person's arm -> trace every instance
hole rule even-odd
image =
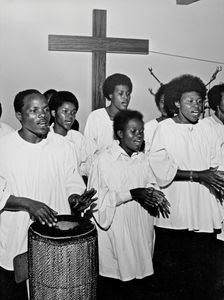
[[[178,170],[174,179],[176,181],[189,181],[193,182],[204,183],[209,186],[213,187],[218,193],[219,191],[224,189],[224,181],[222,177],[220,176],[223,172],[216,170],[219,168],[217,167],[215,168],[210,168],[206,170],[197,171],[193,170],[189,170],[185,171],[183,170]]]
[[[10,195],[2,211],[24,211],[29,213],[32,219],[34,219],[41,223],[42,225],[46,224],[51,227],[52,226],[54,226],[57,221],[56,217],[57,213],[56,211],[55,211],[45,204],[39,201],[34,200],[24,197],[17,197],[13,195]]]
[[[199,179],[198,171],[188,170],[190,171],[186,170],[177,170],[177,172],[174,178],[174,181],[183,181],[200,182]]]
[[[161,213],[164,218],[168,218],[170,213],[169,209],[170,205],[165,196],[163,192],[154,188],[155,187],[149,187],[147,188],[137,188],[130,190],[131,195],[133,200],[137,201],[140,205],[148,211],[152,216],[159,217]]]
[[[111,170],[113,170],[114,162],[110,156],[102,154],[95,159],[91,166],[87,187],[89,189],[93,188],[97,191],[96,195],[97,199],[96,204],[94,202],[91,208],[91,214],[94,218],[96,222],[100,227],[102,229],[106,230],[110,227],[113,222],[117,207],[127,202],[132,200],[132,198],[129,190],[125,191],[126,190],[119,191],[114,183],[114,179]]]

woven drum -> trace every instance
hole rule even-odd
[[[94,224],[87,219],[80,217],[76,217],[69,215],[61,215],[57,217],[58,221],[56,227],[49,227],[35,222],[30,226],[28,234],[28,262],[29,274],[30,296],[30,300],[79,300],[96,299],[96,294],[98,271],[98,257],[97,232]]]

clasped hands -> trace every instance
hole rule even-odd
[[[199,171],[199,178],[200,182],[204,183],[213,188],[214,191],[216,196],[220,202],[222,204],[224,200],[224,171],[222,171],[218,170],[218,167],[212,168],[212,167],[207,170]]]
[[[156,217],[160,217],[161,214],[163,218],[168,218],[170,213],[169,209],[170,205],[163,192],[152,187],[148,187],[150,188],[138,188],[130,190],[131,195],[133,200],[137,201],[137,202],[153,216]]]

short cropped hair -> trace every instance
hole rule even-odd
[[[40,95],[44,97],[38,90],[34,89],[29,89],[22,91],[17,94],[14,99],[14,109],[16,113],[18,112],[22,112],[22,108],[24,105],[24,99],[27,97],[31,97],[33,95]]]
[[[79,105],[78,101],[75,95],[72,93],[68,91],[57,91],[59,92],[55,92],[50,99],[49,103],[49,107],[51,111],[53,110],[57,111],[59,107],[63,105],[63,103],[68,102],[74,104],[76,111],[78,111]]]
[[[159,103],[160,105],[161,97],[165,95],[165,89],[167,88],[168,84],[162,84],[157,91],[155,95],[155,100],[157,108],[160,110]],[[164,101],[164,110],[166,113],[168,118],[169,117],[173,117],[174,114],[172,110],[171,112],[170,110],[167,106],[165,102],[165,98]]]
[[[206,95],[206,87],[202,80],[199,77],[188,74],[184,74],[171,80],[168,84],[164,92],[164,99],[165,107],[171,111],[171,112],[175,113],[179,112],[175,104],[177,102],[179,102],[183,94],[187,92],[197,92],[204,102]]]
[[[119,85],[124,85],[128,87],[130,94],[132,91],[133,86],[131,81],[129,77],[123,74],[117,73],[114,74],[106,78],[103,85],[103,94],[109,101],[110,99],[109,95],[113,93],[116,86]]]
[[[119,137],[117,133],[119,130],[123,131],[130,120],[135,119],[136,119],[144,123],[143,118],[143,116],[139,111],[127,109],[128,110],[124,110],[120,111],[115,115],[113,123],[114,137],[119,140]]]
[[[224,93],[224,84],[222,83],[223,84],[216,85],[211,88],[208,92],[207,97],[208,95],[208,101],[209,105],[212,110],[216,111],[217,107],[218,106],[219,106],[222,99],[222,93]]]
[[[54,89],[50,89],[46,91],[42,94],[46,97],[46,98],[48,102],[49,102],[54,93],[58,92]]]

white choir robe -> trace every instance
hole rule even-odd
[[[100,275],[127,281],[136,278],[141,278],[153,274],[153,267],[152,260],[154,240],[154,218],[137,202],[131,199],[130,189],[142,187],[154,187],[159,188],[149,166],[146,155],[142,152],[134,153],[130,158],[125,151],[114,141],[112,147],[101,153],[94,161],[91,170],[88,183],[88,188],[95,188],[97,191],[97,203],[93,210],[94,219],[97,225],[99,245],[99,267]]]
[[[93,151],[94,147],[93,143],[91,144],[92,143],[86,140],[86,139],[81,132],[72,129],[68,131],[66,136],[61,136],[65,139],[69,141],[73,144],[74,148],[75,155],[77,158],[77,162],[79,171],[81,175],[89,176],[88,175],[89,169],[92,162],[92,157],[90,156],[90,152]],[[54,133],[54,128],[53,130],[54,123],[52,123],[50,127],[50,132]]]
[[[154,135],[159,123],[156,119],[154,119],[145,123],[144,128],[144,132],[145,148],[145,152],[151,151],[150,150],[153,138]]]
[[[12,127],[5,123],[1,122],[0,123],[0,138],[10,133],[15,131]]]
[[[221,146],[221,162],[223,166],[224,164],[224,125],[220,119],[214,114],[212,114],[212,115],[201,120],[201,125],[204,126],[208,126],[214,128],[216,135],[217,133],[217,138],[222,139]],[[224,241],[224,223],[223,221],[222,228],[222,232],[219,234],[217,236],[218,239]]]
[[[75,166],[73,150],[70,143],[65,141],[60,135],[49,133],[47,138],[36,144],[30,143],[21,138],[17,131],[2,138],[0,142],[0,176],[6,180],[7,186],[3,194],[14,195],[18,197],[25,197],[45,203],[60,214],[71,214],[68,198],[71,194],[82,194],[85,189],[85,185]],[[16,212],[3,210],[8,197],[0,197],[0,266],[8,270],[13,270],[13,258],[17,255],[27,251],[27,235],[29,226],[31,222],[29,213],[24,211],[18,211]]]
[[[175,169],[200,171],[221,165],[220,158],[220,142],[213,130],[200,125],[200,120],[196,125],[188,124],[178,124],[173,121],[174,120],[170,118],[160,123],[154,136],[151,149],[149,153],[149,160],[153,171],[160,186],[165,187],[161,190],[165,193],[167,200],[171,203],[170,211],[170,215],[168,219],[156,219],[156,225],[160,227],[171,229],[186,229],[201,232],[212,232],[216,229],[221,229],[222,223],[224,217],[223,208],[211,190],[204,185],[196,182],[186,181],[172,181],[175,176]]]
[[[113,122],[110,118],[105,108],[102,108],[95,110],[90,113],[87,119],[84,131],[84,136],[86,139],[86,150],[88,154],[89,162],[90,160],[89,167],[91,164],[98,155],[98,154],[111,146],[114,140],[113,127]]]

